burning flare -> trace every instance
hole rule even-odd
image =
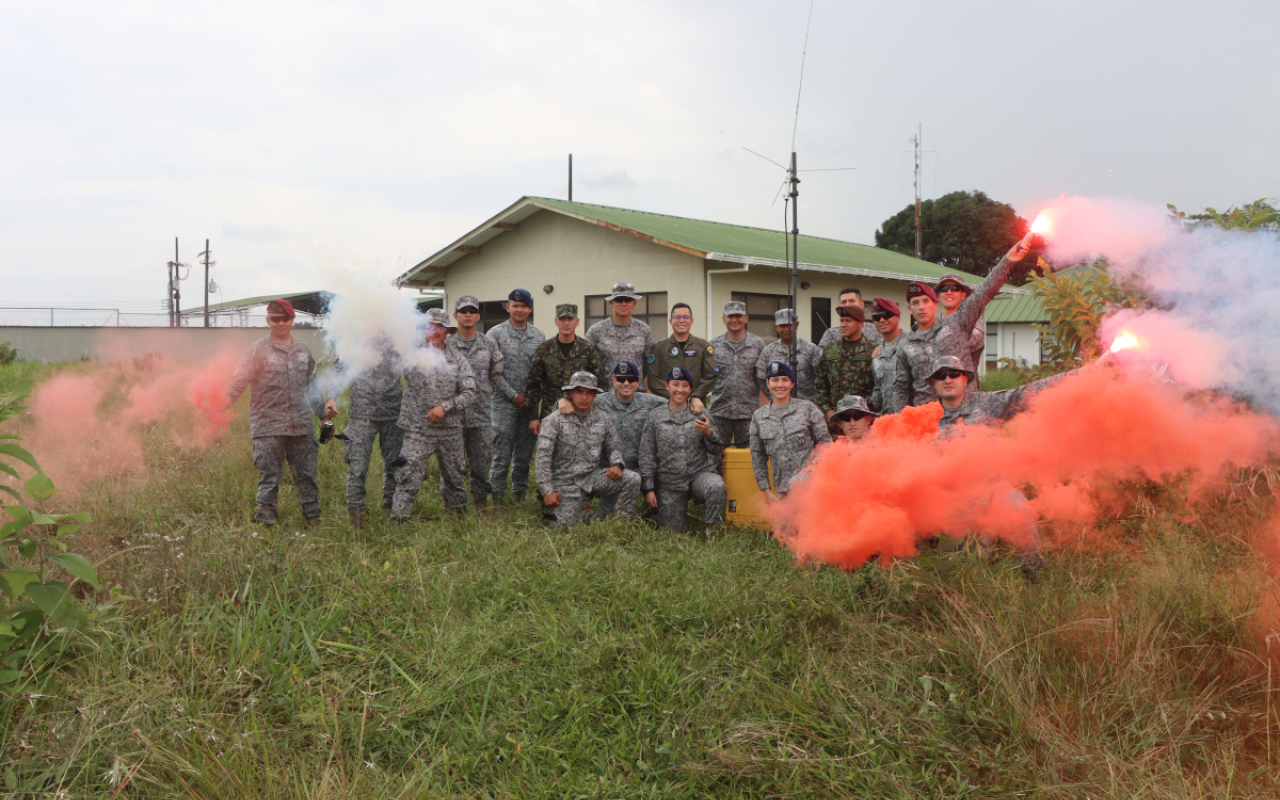
[[[1137,347],[1139,344],[1137,337],[1130,333],[1122,330],[1117,334],[1108,351],[1113,353]]]
[[[1045,214],[1041,213],[1037,217],[1031,226],[1030,231],[1035,234],[1044,234],[1050,229],[1050,222],[1048,218]]]

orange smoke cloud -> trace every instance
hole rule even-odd
[[[1161,482],[1186,477],[1192,498],[1232,468],[1259,463],[1280,446],[1280,426],[1273,417],[1256,413],[1239,404],[1219,399],[1191,401],[1169,385],[1126,377],[1113,370],[1095,367],[1084,370],[1035,396],[1028,410],[1001,429],[982,427],[961,428],[940,441],[920,435],[921,427],[940,416],[941,407],[914,409],[878,420],[867,443],[837,442],[822,452],[805,480],[795,484],[786,499],[773,507],[775,536],[803,561],[816,560],[854,569],[876,554],[885,559],[915,555],[919,541],[941,534],[960,536],[979,534],[1024,545],[1031,511],[1048,520],[1086,522],[1096,518],[1096,502],[1118,479],[1141,478]],[[1010,488],[1029,486],[1034,497],[1027,507]]]

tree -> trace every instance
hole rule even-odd
[[[1255,202],[1237,207],[1233,206],[1221,213],[1211,207],[1205,208],[1205,213],[1188,215],[1171,204],[1168,207],[1172,215],[1179,220],[1189,221],[1192,226],[1203,224],[1212,224],[1222,228],[1247,231],[1266,230],[1280,230],[1280,212],[1263,198]]]
[[[981,191],[968,192],[958,191],[921,203],[922,256],[924,260],[978,275],[986,275],[999,260],[1029,229],[1029,223],[1018,216],[1010,205],[993,200]],[[915,248],[914,205],[910,205],[881,224],[875,235],[875,246],[914,256]],[[1034,264],[1036,255],[1032,253],[1027,263]]]

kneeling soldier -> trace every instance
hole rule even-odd
[[[689,529],[687,508],[690,497],[705,502],[705,524],[710,527],[723,523],[727,492],[726,485],[716,470],[724,448],[705,414],[694,415],[689,406],[689,396],[693,390],[694,378],[686,368],[674,367],[668,372],[665,386],[670,398],[668,403],[651,411],[642,435],[640,447],[640,469],[646,504],[657,509],[659,525],[674,531],[685,532]]]
[[[593,407],[596,395],[600,393],[595,375],[589,372],[577,372],[572,375],[568,385],[562,387],[574,407],[573,414],[564,415],[554,410],[541,421],[535,465],[537,478],[544,505],[554,511],[556,522],[561,525],[570,525],[581,521],[584,513],[583,502],[587,497],[615,495],[619,516],[633,515],[640,488],[640,477],[635,471],[625,470],[619,437],[611,420],[603,410]],[[606,470],[600,467],[602,454],[607,455],[609,466]]]
[[[851,441],[860,441],[868,436],[873,422],[880,415],[872,411],[863,397],[852,395],[841,398],[830,421],[839,427],[841,436]]]
[[[790,396],[795,384],[795,373],[787,362],[773,361],[766,372],[768,387],[772,396],[770,404],[759,408],[753,415],[750,426],[750,446],[753,469],[759,488],[773,499],[785,494],[807,465],[818,445],[831,443],[831,439],[824,416],[814,403]],[[775,489],[770,489],[770,467]]]

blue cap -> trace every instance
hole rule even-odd
[[[768,378],[784,376],[788,378],[794,383],[796,379],[793,368],[787,362],[773,361],[769,365],[766,375]]]
[[[639,380],[640,376],[640,371],[638,366],[634,363],[629,361],[624,360],[618,362],[613,369],[612,375],[617,376],[631,377]]]
[[[532,296],[529,291],[521,288],[518,288],[511,291],[508,296],[508,301],[516,301],[524,303],[532,308],[533,304],[532,300]]]
[[[675,366],[667,373],[665,381],[678,380],[682,380],[687,382],[692,386],[694,383],[693,375],[685,368],[680,366]]]

